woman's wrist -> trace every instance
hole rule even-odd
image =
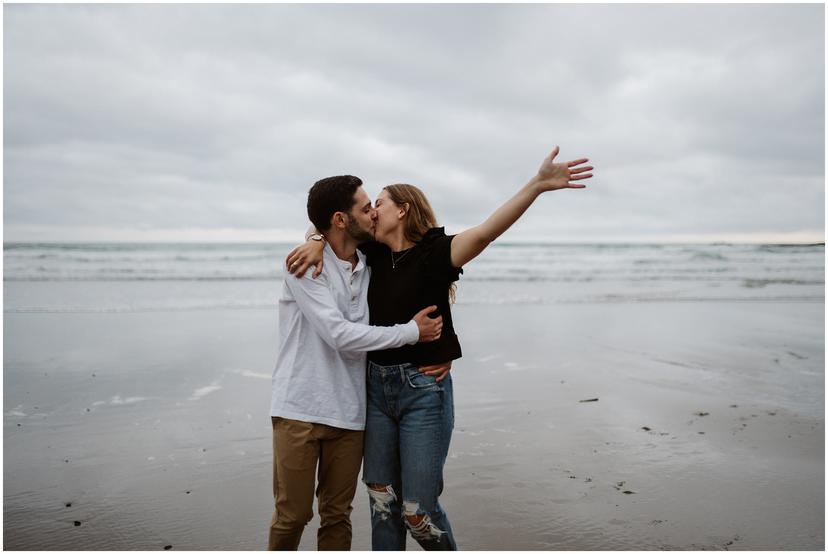
[[[533,176],[525,186],[524,189],[527,193],[531,195],[533,199],[540,195],[545,191],[542,186],[540,177],[536,174],[537,175]]]

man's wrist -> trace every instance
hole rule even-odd
[[[408,323],[402,325],[405,329],[405,338],[407,339],[406,343],[410,345],[419,342],[419,337],[420,335],[419,328],[415,320],[411,319]]]

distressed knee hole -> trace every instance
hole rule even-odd
[[[391,513],[391,504],[397,500],[397,498],[391,485],[367,484],[369,497],[372,513],[372,515],[378,515],[382,521],[387,520]]]
[[[414,539],[419,540],[438,540],[445,532],[433,524],[428,513],[420,513],[419,503],[415,501],[403,501],[404,508],[403,512],[405,523]]]

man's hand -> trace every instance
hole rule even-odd
[[[437,306],[429,306],[416,314],[412,319],[417,324],[419,331],[419,342],[431,342],[439,339],[442,329],[442,316],[432,319],[427,315],[437,310]]]
[[[553,162],[560,151],[557,145],[550,154],[543,162],[536,175],[533,179],[540,192],[544,192],[566,188],[574,188],[576,189],[585,188],[585,185],[573,183],[575,181],[590,178],[594,175],[587,173],[595,169],[591,166],[580,166],[588,161],[587,157],[567,162],[557,163]]]
[[[288,273],[295,274],[296,278],[301,278],[304,274],[311,266],[315,266],[315,270],[312,276],[314,279],[321,274],[323,267],[323,256],[324,244],[320,241],[309,241],[293,249],[288,255],[286,259],[286,265]]]
[[[418,367],[419,371],[425,375],[434,376],[436,377],[436,382],[439,382],[444,379],[448,375],[452,365],[451,361],[443,363],[434,365],[424,366]]]

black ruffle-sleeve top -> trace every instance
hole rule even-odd
[[[458,280],[463,268],[454,268],[451,263],[451,242],[455,235],[445,235],[444,227],[430,229],[417,244],[409,249],[394,253],[386,245],[376,242],[364,243],[358,247],[365,255],[372,272],[368,294],[371,325],[387,326],[409,322],[417,312],[431,304],[438,307],[431,317],[443,316],[443,327],[441,337],[436,341],[403,346],[398,348],[369,352],[368,359],[376,364],[387,365],[410,363],[417,365],[429,365],[450,361],[461,357],[461,350],[458,338],[454,330],[449,301],[449,286]]]

